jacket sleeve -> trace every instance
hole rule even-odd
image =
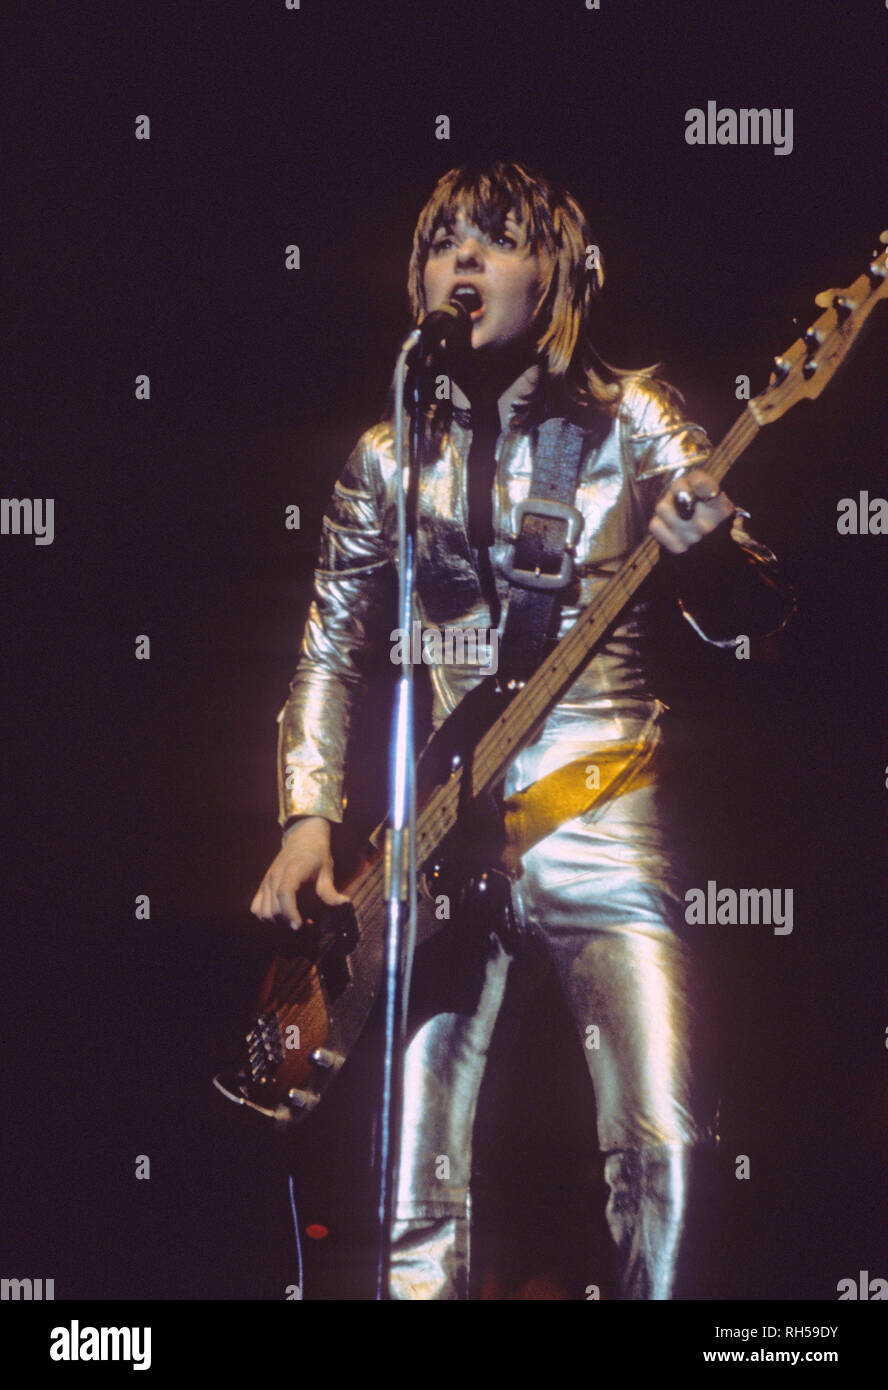
[[[278,762],[279,820],[283,828],[294,817],[315,815],[340,823],[344,812],[343,783],[351,717],[355,703],[366,687],[366,661],[381,639],[381,625],[388,611],[391,556],[382,528],[383,488],[377,450],[379,425],[362,436],[337,481],[323,521],[312,601],[303,633],[300,656],[285,705],[278,716]]]
[[[736,647],[741,637],[764,637],[780,630],[796,610],[795,599],[787,583],[780,576],[776,556],[748,533],[743,522],[750,514],[738,509],[734,516],[679,557],[668,553],[663,557],[674,578],[680,610],[699,636],[712,645]],[[655,506],[672,481],[693,468],[704,468],[712,447],[705,430],[687,419],[681,397],[674,389],[652,377],[630,377],[624,389],[621,418],[638,500],[648,523]]]

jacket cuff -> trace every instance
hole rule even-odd
[[[345,806],[345,798],[337,795],[332,791],[325,793],[316,789],[313,794],[296,789],[290,790],[283,785],[286,772],[283,777],[279,778],[279,824],[283,831],[298,819],[315,816],[324,818],[335,824],[342,823]]]

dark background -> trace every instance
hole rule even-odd
[[[764,387],[769,362],[814,316],[814,293],[857,278],[888,221],[885,172],[888,9],[881,5],[604,1],[596,13],[577,0],[394,5],[304,0],[300,11],[253,2],[146,7],[12,6],[6,21],[2,495],[56,498],[55,544],[2,536],[5,849],[3,1277],[55,1277],[57,1298],[280,1299],[297,1274],[285,1174],[293,1171],[300,1224],[323,1223],[328,1238],[304,1242],[307,1298],[368,1297],[369,1234],[367,1057],[359,1058],[291,1150],[254,1128],[209,1089],[251,999],[259,952],[246,907],[277,845],[274,720],[294,667],[324,500],[357,435],[378,416],[407,313],[404,285],[413,222],[439,174],[467,157],[516,156],[567,185],[588,211],[608,274],[598,345],[621,366],[657,361],[716,439],[736,416],[735,376]],[[729,485],[795,584],[801,613],[776,650],[748,664],[707,650],[676,624],[662,678],[686,764],[683,791],[700,882],[794,888],[795,932],[713,927],[704,943],[722,1024],[724,1173],[712,1297],[834,1299],[839,1278],[888,1274],[886,1230],[885,770],[888,758],[884,711],[888,537],[836,535],[840,497],[886,494],[886,312],[878,308],[854,355],[824,396],[762,433]],[[593,1281],[612,1294],[590,1095],[564,1042],[556,1005],[544,994],[515,1004],[518,1045],[502,1031],[478,1132],[479,1276],[487,1296],[580,1298]],[[719,105],[794,108],[794,150],[686,145],[685,111]],[[366,708],[353,803],[367,811],[384,766],[384,691]],[[136,374],[151,376],[151,402],[134,400]],[[136,894],[150,894],[151,921],[134,920]],[[301,507],[301,531],[284,530],[284,507]],[[286,244],[300,245],[301,270],[284,270]],[[134,140],[137,115],[151,116],[151,141]],[[134,639],[149,634],[151,661],[134,660]],[[151,1158],[150,1182],[134,1179],[136,1154]],[[732,1177],[738,1153],[750,1155],[750,1181]],[[449,143],[433,134],[440,113],[451,117]]]

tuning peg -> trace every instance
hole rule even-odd
[[[815,299],[817,306],[824,309],[833,308],[840,322],[847,318],[856,307],[855,302],[848,299],[841,289],[835,288],[820,292]]]
[[[813,352],[820,344],[821,340],[820,334],[814,326],[809,326],[803,334],[803,341],[809,353]]]
[[[868,267],[866,272],[870,282],[874,286],[882,282],[886,276],[886,268],[884,264],[874,260]]]
[[[888,245],[888,230],[885,230],[880,233],[880,240],[882,244]]]
[[[788,374],[790,369],[790,365],[785,358],[779,356],[774,358],[773,374],[777,383],[783,381]]]
[[[835,297],[841,294],[841,290],[837,288],[831,288],[818,293],[815,298],[815,304],[822,309],[827,309],[832,306]]]

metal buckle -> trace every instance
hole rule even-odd
[[[507,557],[502,566],[502,572],[510,582],[526,588],[541,590],[553,590],[562,588],[571,583],[575,575],[573,552],[584,525],[584,517],[577,508],[557,501],[539,498],[528,498],[514,505],[514,534]],[[526,515],[562,520],[568,525],[561,567],[557,574],[544,574],[537,570],[520,569],[513,564],[514,550]]]

